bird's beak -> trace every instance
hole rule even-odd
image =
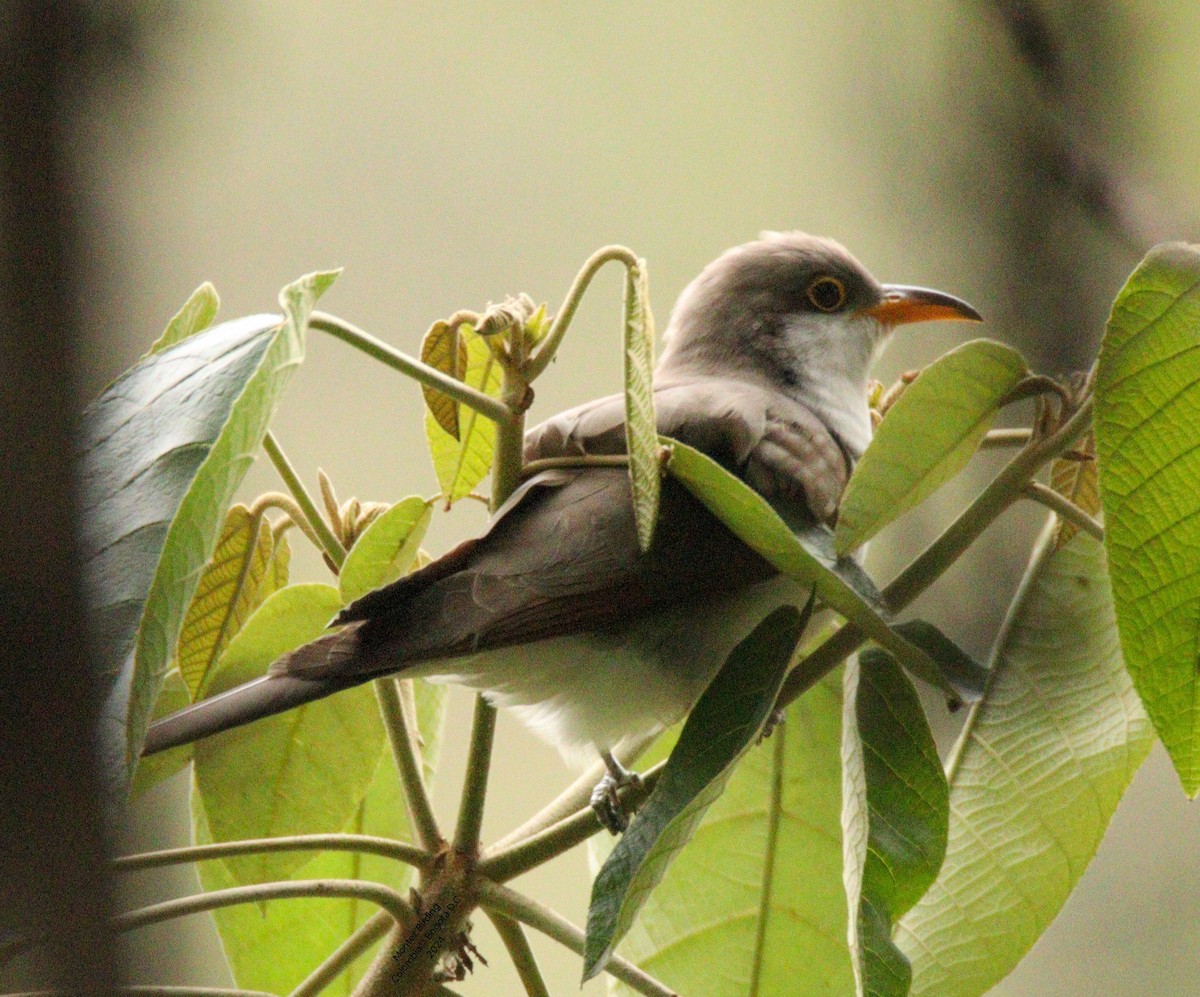
[[[883,285],[883,298],[877,303],[862,309],[861,313],[872,317],[888,328],[903,324],[917,322],[952,319],[972,321],[983,321],[982,316],[970,305],[957,297],[940,291],[917,287],[897,285]]]

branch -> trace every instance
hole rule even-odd
[[[367,853],[397,860],[419,868],[423,867],[432,859],[429,853],[405,843],[382,837],[350,834],[311,834],[283,837],[244,840],[192,846],[142,853],[115,858],[111,865],[117,871],[130,871],[160,867],[181,863],[264,853],[298,851],[347,851]]]
[[[502,402],[392,347],[353,325],[327,313],[314,311],[309,319],[309,327],[322,331],[350,345],[392,368],[476,411],[500,425],[512,421],[514,412]]]
[[[488,703],[482,694],[477,694],[471,734],[471,740],[463,789],[454,840],[454,849],[465,855],[474,855],[478,849],[496,721],[496,709]]]
[[[418,839],[428,853],[438,852],[444,842],[423,777],[421,756],[415,738],[415,730],[411,729],[405,713],[397,678],[389,676],[375,680],[374,685],[395,763],[402,783],[411,820]]]
[[[502,940],[517,971],[528,997],[550,997],[550,993],[543,978],[535,956],[530,946],[524,931],[516,921],[505,915],[493,910],[484,911],[495,927]]]
[[[272,433],[267,431],[261,444],[302,511],[307,522],[308,529],[301,525],[307,535],[316,536],[320,542],[319,546],[336,570],[340,570],[346,556],[346,550],[320,514],[314,501]]]
[[[499,912],[538,930],[581,956],[585,950],[585,937],[583,931],[554,911],[521,894],[506,887],[484,879],[479,881],[479,903],[485,910]],[[671,990],[620,956],[613,955],[606,966],[605,971],[645,997],[678,997]]]
[[[1076,504],[1045,485],[1031,480],[1024,488],[1024,497],[1039,503],[1052,510],[1062,519],[1070,522],[1078,528],[1088,533],[1103,544],[1104,538],[1104,529],[1100,523]]]

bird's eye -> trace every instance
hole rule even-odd
[[[810,283],[806,290],[807,297],[814,307],[823,312],[834,312],[842,306],[846,299],[846,291],[842,282],[834,277],[826,275],[818,277]]]

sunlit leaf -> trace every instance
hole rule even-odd
[[[1096,378],[1095,431],[1107,546],[1118,626],[1125,660],[1133,681],[1189,796],[1200,791],[1200,579],[1196,558],[1200,547],[1200,247],[1169,243],[1150,251],[1117,297],[1102,344]]]
[[[895,940],[913,965],[913,997],[978,997],[1007,975],[1054,919],[1093,857],[1122,795],[1150,748],[1154,735],[1122,663],[1102,546],[1082,532],[1055,551],[1051,526],[1043,536],[1001,637],[987,695],[973,710],[948,766],[951,816],[946,858],[935,884],[898,925]]]
[[[740,757],[751,747],[768,718],[809,614],[785,605],[771,613],[732,653],[691,713],[651,796],[634,818],[595,879],[588,917],[584,980],[599,972],[670,864],[695,831],[706,810],[721,793]]]
[[[432,515],[431,507],[419,496],[410,496],[391,506],[371,523],[351,548],[339,574],[338,584],[344,603],[352,602],[373,589],[389,583],[408,571],[416,560],[420,545]]]
[[[624,337],[624,380],[626,440],[634,510],[639,542],[643,552],[650,547],[657,518],[661,489],[661,469],[658,458],[659,444],[656,426],[652,378],[654,366],[654,323],[650,307],[647,274],[644,262],[639,260],[637,266],[629,269],[626,275]]]
[[[836,533],[837,551],[842,555],[858,547],[894,519],[921,502],[964,467],[991,426],[1000,402],[1027,374],[1026,362],[1016,350],[995,341],[975,340],[957,347],[923,370],[888,411],[849,480],[839,511]]]
[[[916,903],[936,878],[946,849],[948,817],[948,788],[936,747],[916,691],[892,657],[877,649],[867,649],[846,666],[843,735],[844,792],[843,823],[846,880],[850,917],[850,947],[860,997],[907,997],[912,973],[908,961],[891,940],[893,922]]]
[[[467,367],[467,346],[457,329],[440,319],[432,325],[422,340],[421,351],[421,361],[455,379],[462,380]],[[436,390],[422,383],[422,392],[428,411],[443,430],[457,441],[460,437],[457,402]]]
[[[211,326],[219,308],[219,297],[214,286],[209,282],[205,282],[196,289],[182,307],[172,318],[161,336],[155,342],[145,356],[157,353]]]

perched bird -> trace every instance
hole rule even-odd
[[[779,604],[805,605],[809,590],[785,579],[669,477],[664,482],[658,529],[648,552],[639,549],[627,471],[624,467],[586,466],[547,470],[526,480],[495,515],[488,529],[425,567],[352,603],[332,622],[340,628],[278,659],[264,677],[193,705],[152,725],[145,748],[147,754],[253,721],[389,673],[459,682],[485,692],[496,705],[511,707],[534,729],[565,752],[599,752],[610,770],[592,802],[613,829],[623,826],[614,789],[629,778],[611,754],[621,739],[662,729],[687,713],[735,645]],[[938,291],[879,283],[839,243],[790,231],[770,234],[725,252],[684,289],[671,315],[653,385],[659,432],[699,449],[748,482],[792,525],[833,520],[847,476],[871,438],[867,372],[895,326],[928,319],[980,319],[966,302]],[[572,409],[529,430],[524,459],[624,453],[624,399],[616,394]]]

